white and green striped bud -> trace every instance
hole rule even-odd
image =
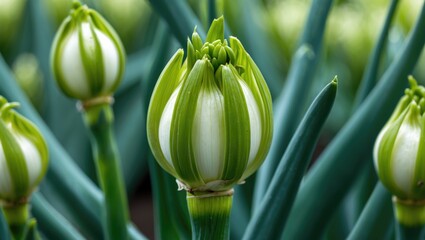
[[[190,191],[227,191],[256,171],[263,161],[268,151],[272,136],[272,102],[269,90],[261,73],[238,39],[231,36],[229,43],[224,38],[224,21],[222,17],[213,21],[204,44],[195,30],[188,44],[187,57],[183,64],[183,50],[179,49],[169,62],[161,74],[154,90],[149,107],[147,123],[148,139],[153,153],[159,164],[167,171],[178,179],[180,187]]]
[[[405,94],[401,99],[392,115],[377,137],[374,148],[374,163],[379,177],[384,186],[394,195],[396,216],[401,223],[409,225],[425,224],[425,154],[425,88],[418,85],[416,81],[411,77],[409,77],[410,88],[405,90]],[[412,211],[417,214],[411,214]]]
[[[48,153],[47,146],[42,136],[36,126],[12,109],[19,104],[6,102],[6,99],[0,96],[0,201],[3,205],[8,206],[26,203],[31,194],[37,187],[45,175],[48,165]]]
[[[120,84],[124,72],[125,62],[125,53],[121,42],[118,36],[114,30],[101,15],[94,10],[89,8],[85,5],[75,2],[69,16],[64,20],[56,34],[52,47],[51,56],[51,62],[55,78],[59,86],[64,93],[70,97],[85,101],[111,96]]]

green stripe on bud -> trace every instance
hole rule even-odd
[[[48,155],[47,146],[42,136],[36,127],[30,122],[12,109],[18,105],[17,103],[8,103],[4,98],[0,96],[0,200],[6,204],[14,204],[26,202],[32,191],[36,188],[43,178],[46,172],[48,164]]]
[[[148,139],[153,153],[159,164],[167,171],[178,179],[179,186],[191,192],[202,191],[225,191],[231,189],[234,184],[242,182],[257,169],[263,161],[269,149],[272,135],[272,101],[268,88],[262,75],[257,67],[236,37],[230,39],[230,47],[224,36],[224,18],[214,20],[208,32],[205,44],[196,32],[196,27],[188,46],[187,58],[182,65],[183,51],[179,50],[165,67],[154,90],[149,107],[147,123]]]
[[[124,71],[125,63],[125,53],[121,42],[118,36],[114,30],[104,18],[94,10],[87,7],[76,2],[68,17],[62,23],[56,35],[52,46],[51,57],[51,62],[55,78],[59,86],[64,93],[70,97],[85,101],[100,97],[111,96],[121,82]]]

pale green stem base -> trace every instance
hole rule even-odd
[[[18,205],[3,207],[4,215],[9,226],[10,231],[13,237],[13,239],[24,239],[26,235],[27,229],[27,222],[29,218],[29,207],[27,203],[26,203]]]
[[[229,221],[232,204],[233,194],[233,189],[225,192],[201,193],[194,193],[197,195],[187,192],[187,200],[189,212],[191,220],[192,230],[192,240],[204,240],[217,239],[224,240],[229,239]]]
[[[109,104],[99,104],[85,109],[84,116],[85,121],[91,133],[91,139],[100,185],[104,193],[105,203],[105,216],[106,222],[104,225],[105,238],[109,239],[128,239],[127,226],[129,217],[128,205],[120,163],[118,151],[113,132],[113,111]]]
[[[4,215],[9,226],[10,232],[14,240],[34,239],[35,240],[41,239],[37,230],[37,225],[35,219],[30,217],[29,210],[29,206],[27,202],[22,204],[7,206],[3,208]]]
[[[421,201],[401,200],[393,196],[393,201],[396,220],[396,234],[398,240],[409,240],[424,239],[425,235],[424,233],[425,219],[425,202]]]

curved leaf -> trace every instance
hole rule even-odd
[[[394,108],[406,84],[406,77],[412,72],[420,54],[425,42],[425,6],[423,6],[421,13],[413,30],[409,36],[406,43],[397,57],[387,70],[376,87],[319,158],[317,163],[307,175],[298,194],[283,235],[285,239],[309,239],[319,236],[325,225],[335,209],[335,205],[340,202],[354,180],[360,169],[359,167],[368,157],[372,150],[375,138]],[[326,195],[322,192],[326,188]]]
[[[243,239],[273,239],[281,233],[281,229],[285,226],[285,222],[289,214],[291,207],[296,195],[302,178],[309,164],[319,136],[320,131],[332,108],[335,99],[337,88],[337,81],[335,79],[325,87],[319,94],[313,102],[299,126],[288,146],[288,148],[278,166],[268,189],[260,205],[254,213],[247,228]]]

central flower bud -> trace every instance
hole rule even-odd
[[[183,51],[179,50],[170,61],[163,71],[153,93],[148,112],[148,139],[155,157],[161,166],[178,179],[180,187],[191,192],[204,191],[225,191],[231,189],[233,185],[241,182],[258,168],[266,156],[270,145],[272,133],[272,116],[271,97],[263,77],[257,67],[238,40],[231,36],[229,43],[224,38],[224,22],[222,17],[212,23],[204,44],[195,30],[188,44],[187,60],[182,65]]]

